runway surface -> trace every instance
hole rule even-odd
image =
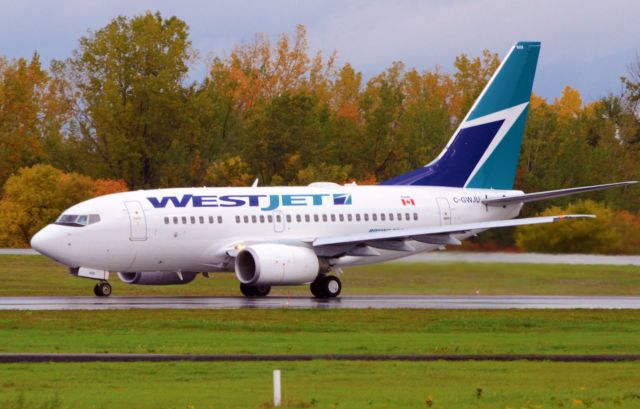
[[[430,354],[426,355],[362,354],[315,354],[271,355],[238,355],[234,354],[224,355],[188,354],[139,354],[117,353],[83,353],[79,354],[57,353],[5,353],[0,355],[0,364],[7,363],[71,362],[164,362],[181,361],[204,362],[246,362],[269,361],[300,361],[323,360],[352,361],[428,361],[523,361],[578,362],[629,362],[640,361],[640,355],[619,355],[597,354],[592,355],[538,354],[472,354]]]
[[[265,309],[291,308],[300,309],[394,309],[402,308],[415,309],[640,309],[640,297],[593,296],[346,296],[335,299],[320,300],[309,297],[283,297],[273,296],[264,298],[224,297],[111,297],[107,298],[89,297],[0,297],[0,310],[109,310],[132,309],[235,309],[242,308]]]
[[[421,263],[425,262],[430,263],[448,263],[457,262],[480,263],[556,264],[599,265],[636,265],[640,266],[640,256],[618,255],[565,254],[523,253],[488,252],[437,251],[418,254],[390,262],[393,263]],[[0,255],[35,255],[39,254],[35,250],[29,249],[20,249],[0,248]]]

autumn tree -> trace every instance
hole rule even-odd
[[[12,60],[0,57],[0,186],[4,184],[7,178],[21,167],[32,165],[39,162],[58,160],[52,153],[61,139],[61,128],[69,113],[70,104],[59,91],[58,85],[41,66],[38,54],[34,54],[30,61],[23,58]]]
[[[590,200],[581,200],[573,203],[565,208],[553,206],[545,210],[541,215],[577,214],[594,214],[598,218],[594,219],[570,220],[565,222],[537,225],[524,226],[517,229],[516,238],[517,244],[521,249],[529,251],[553,253],[581,253],[614,254],[622,252],[625,235],[624,227],[617,229],[612,228],[615,217],[615,212],[603,204]]]
[[[86,176],[75,173],[65,173],[49,165],[40,164],[29,168],[22,168],[16,174],[9,177],[4,187],[4,194],[0,203],[0,245],[12,247],[27,247],[31,238],[35,233],[46,225],[53,222],[65,209],[79,202],[98,196],[127,190],[126,186],[123,181],[106,179],[93,180]]]

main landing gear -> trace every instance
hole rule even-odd
[[[317,298],[335,298],[340,294],[342,287],[341,281],[335,276],[318,276],[310,285],[310,289],[313,295]]]
[[[252,286],[244,284],[240,284],[240,289],[243,295],[250,297],[264,297],[268,295],[271,289],[271,286]]]
[[[93,290],[95,295],[99,297],[108,297],[112,292],[112,286],[106,281],[101,281],[95,285]]]

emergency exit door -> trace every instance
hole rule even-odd
[[[436,200],[439,209],[440,219],[440,225],[451,225],[451,211],[449,203],[446,198],[437,198]]]

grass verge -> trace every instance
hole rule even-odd
[[[189,408],[271,408],[271,370],[282,369],[284,408],[293,408],[540,408],[587,407],[591,408],[640,407],[640,363],[586,364],[531,362],[406,363],[390,362],[378,363],[313,361],[300,363],[223,363],[31,364],[0,365],[0,405],[7,409],[42,408],[55,409],[70,408]]]
[[[255,354],[320,354],[325,353],[348,354],[489,354],[640,354],[640,310],[518,310],[496,311],[438,310],[135,310],[113,311],[48,311],[34,312],[0,311],[0,352],[76,352]]]

